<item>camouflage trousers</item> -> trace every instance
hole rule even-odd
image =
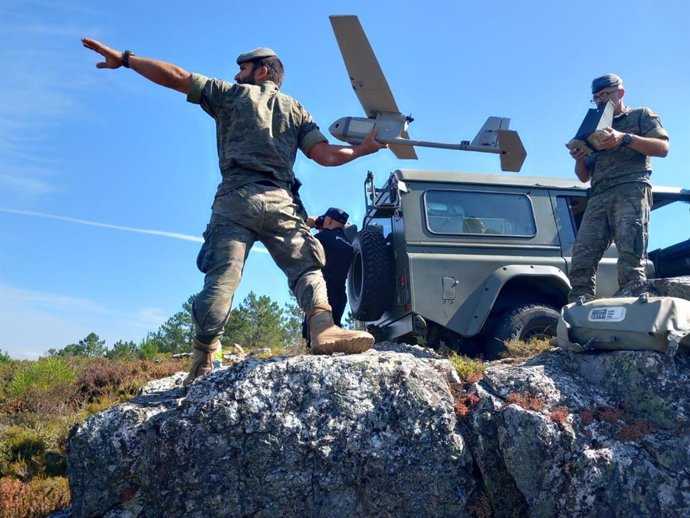
[[[240,282],[245,262],[254,243],[258,241],[264,245],[277,265],[286,274],[289,287],[295,295],[302,310],[307,313],[317,304],[327,303],[327,292],[321,269],[325,263],[325,255],[322,245],[316,240],[300,215],[299,208],[288,191],[277,187],[254,183],[237,188],[216,198],[212,218],[204,234],[204,242],[197,259],[197,266],[205,275],[204,286],[194,301],[192,314],[195,326],[196,338],[203,343],[210,343],[216,338],[221,336],[230,314],[233,296]]]
[[[572,288],[568,296],[569,302],[573,302],[580,296],[595,296],[596,269],[606,250],[612,242],[616,245],[618,256],[618,283],[620,288],[631,281],[646,280],[645,261],[648,239],[648,222],[652,201],[651,186],[640,182],[622,184],[590,198],[579,230],[573,252],[569,277]]]

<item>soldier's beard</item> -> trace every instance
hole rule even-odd
[[[239,84],[256,85],[257,85],[256,81],[254,79],[254,75],[252,71],[252,74],[251,74],[245,78],[237,80],[238,85]]]

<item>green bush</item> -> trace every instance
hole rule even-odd
[[[11,476],[26,482],[37,477],[66,476],[66,468],[65,444],[69,432],[75,421],[62,418],[51,423],[41,422],[28,423],[24,425],[12,425],[0,429],[0,476]]]
[[[158,353],[159,349],[157,344],[152,340],[148,340],[141,344],[139,351],[139,355],[140,359],[145,360],[151,360],[155,359]]]
[[[458,375],[462,381],[472,383],[480,380],[484,374],[484,365],[482,361],[473,359],[453,352],[451,352],[448,357],[449,360],[455,369]]]
[[[0,518],[10,517],[37,518],[45,516],[69,504],[69,494],[66,478],[66,447],[68,435],[73,426],[92,414],[129,399],[135,395],[143,384],[150,380],[164,377],[186,368],[186,363],[157,355],[155,360],[134,360],[126,361],[56,355],[34,361],[13,361],[0,364]]]
[[[47,357],[31,362],[27,362],[16,369],[8,385],[8,395],[17,398],[21,398],[30,393],[47,393],[56,391],[63,392],[65,388],[71,386],[77,379],[76,371],[65,359],[58,357]]]
[[[11,378],[7,384],[5,392],[5,398],[12,400],[12,405],[15,409],[30,412],[42,413],[46,415],[60,415],[75,405],[74,397],[76,388],[77,370],[63,357],[47,357],[34,361],[20,362],[11,374]]]

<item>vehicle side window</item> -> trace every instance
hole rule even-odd
[[[478,235],[499,235],[523,237],[533,237],[537,231],[530,197],[523,194],[450,190],[428,190],[424,196],[424,206],[428,230],[433,233],[441,234]]]
[[[583,196],[557,196],[557,210],[558,216],[562,221],[563,232],[565,232],[566,242],[574,242],[576,236],[582,221],[587,204],[587,198]]]

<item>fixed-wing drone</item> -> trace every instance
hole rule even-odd
[[[344,117],[331,124],[329,131],[337,139],[353,144],[357,144],[363,141],[373,127],[377,128],[377,140],[388,145],[392,152],[400,159],[417,159],[414,146],[430,147],[500,154],[501,170],[518,172],[527,156],[517,132],[508,129],[510,119],[490,116],[472,141],[463,141],[458,144],[411,140],[407,132],[408,124],[414,119],[400,112],[381,68],[357,17],[352,15],[329,16],[353,88],[368,117]]]

